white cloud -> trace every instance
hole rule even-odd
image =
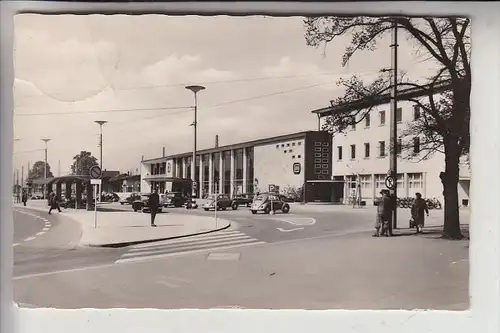
[[[263,67],[261,71],[264,75],[269,76],[278,76],[301,75],[317,74],[321,72],[321,70],[319,66],[309,63],[301,63],[293,61],[290,56],[283,56],[279,61],[277,65]]]

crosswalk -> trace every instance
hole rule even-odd
[[[115,263],[122,263],[144,261],[176,256],[209,252],[215,250],[222,250],[253,245],[265,244],[265,242],[259,240],[251,237],[246,234],[236,230],[228,230],[219,232],[196,236],[176,239],[159,243],[142,244],[133,246],[116,261]]]

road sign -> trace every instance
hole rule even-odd
[[[91,179],[90,181],[91,185],[100,185],[102,184],[102,180],[100,179]]]
[[[269,184],[269,192],[274,192],[275,190],[275,185],[273,184]]]
[[[102,173],[100,167],[97,165],[93,166],[92,166],[89,171],[89,174],[92,179],[97,179],[101,177]]]
[[[395,189],[395,181],[394,177],[390,176],[387,176],[385,179],[385,184],[388,189],[393,190]]]
[[[297,162],[293,164],[293,170],[294,174],[298,175],[299,173],[300,175],[301,169],[301,164]]]

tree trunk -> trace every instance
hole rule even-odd
[[[460,226],[458,194],[458,186],[460,162],[460,149],[456,142],[445,142],[445,172],[443,180],[444,193],[444,226],[443,228],[442,237],[446,239],[462,239],[463,237]]]

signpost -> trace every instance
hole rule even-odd
[[[94,228],[97,228],[97,205],[98,187],[102,184],[102,180],[101,177],[102,173],[101,168],[97,165],[90,167],[89,174],[91,179],[90,182],[92,186],[93,184],[94,196]]]
[[[386,187],[390,190],[394,190],[395,188],[395,180],[393,176],[387,176],[385,179],[385,183]]]

